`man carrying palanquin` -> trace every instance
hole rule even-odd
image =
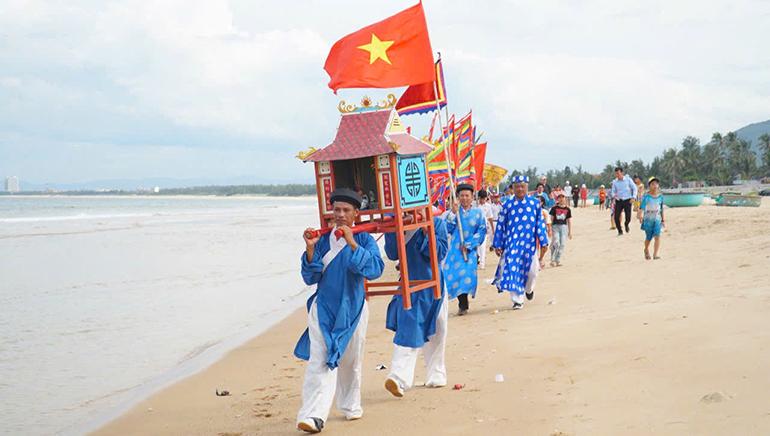
[[[351,228],[362,204],[362,197],[350,189],[337,189],[331,193],[330,202],[333,206],[334,230],[323,236],[309,237],[313,229],[307,229],[303,235],[306,245],[306,251],[302,256],[302,277],[307,285],[317,284],[317,290],[308,300],[308,328],[301,337],[293,353],[299,358],[308,360],[302,392],[302,406],[297,417],[297,428],[314,434],[321,431],[327,418],[336,392],[338,409],[350,420],[362,418],[361,397],[361,369],[369,311],[365,300],[364,279],[373,280],[381,276],[384,266],[378,246],[372,236],[365,232],[353,234]],[[343,231],[343,237],[337,238],[334,234],[337,229]]]
[[[527,196],[528,184],[528,176],[516,176],[513,181],[514,187],[514,197],[503,205],[503,209],[498,218],[498,223],[495,233],[493,245],[498,256],[502,257],[493,283],[497,286],[499,292],[506,291],[510,292],[514,310],[521,309],[523,305],[525,292],[530,301],[534,296],[534,287],[539,268],[539,264],[547,251],[548,244],[546,223],[542,213],[540,200]],[[537,245],[539,241],[540,247],[539,259],[536,259]]]
[[[420,349],[422,349],[426,364],[426,387],[444,387],[448,381],[445,363],[445,354],[448,317],[448,303],[444,291],[443,281],[440,277],[442,296],[440,300],[435,299],[432,287],[411,294],[411,309],[404,310],[402,295],[394,295],[387,309],[386,328],[395,332],[393,341],[395,345],[391,368],[385,383],[386,389],[397,397],[403,397],[405,391],[412,388],[416,364]],[[428,228],[410,230],[405,233],[407,266],[409,280],[432,280],[431,254]],[[439,262],[445,258],[448,247],[448,241],[445,221],[435,216],[434,223],[437,258]],[[395,233],[386,233],[385,238],[385,251],[390,260],[399,260],[397,239]]]
[[[457,298],[459,307],[458,316],[464,316],[469,309],[468,294],[475,298],[477,286],[477,249],[486,236],[486,221],[481,210],[472,206],[474,187],[470,184],[461,184],[457,186],[457,201],[453,204],[451,213],[446,216],[447,231],[450,236],[450,245],[443,268],[444,277],[450,299]],[[462,240],[459,226],[458,219],[462,229]]]

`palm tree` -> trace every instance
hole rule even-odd
[[[668,150],[664,153],[664,169],[670,173],[672,181],[672,184],[676,185],[676,174],[681,173],[685,166],[686,166],[686,162],[682,152],[677,152],[677,150],[672,148]]]
[[[770,134],[766,133],[758,137],[758,139],[760,142],[760,149],[764,150],[765,153],[770,153]]]
[[[770,134],[766,133],[757,138],[760,142],[759,148],[764,151],[762,157],[762,161],[764,165],[766,171],[770,171]]]
[[[712,137],[711,142],[720,146],[721,146],[723,142],[723,138],[721,134],[722,133],[716,132],[712,134]]]

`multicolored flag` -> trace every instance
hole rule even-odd
[[[399,99],[396,105],[396,109],[399,115],[423,114],[437,109],[437,105],[441,108],[447,105],[445,85],[441,57],[435,64],[435,78],[429,82],[417,85],[410,86]],[[436,88],[438,91],[438,99],[436,96]]]
[[[456,158],[457,166],[456,175],[458,183],[468,182],[471,176],[472,156],[471,150],[472,128],[472,112],[469,112],[464,118],[460,120],[457,135]]]
[[[436,81],[436,71],[422,2],[393,16],[364,28],[342,38],[333,45],[326,60],[324,67],[330,77],[329,87],[336,93],[339,88],[389,88],[424,84]]]
[[[434,203],[438,201],[440,209],[445,209],[445,202],[451,192],[451,178],[454,177],[454,168],[450,168],[446,160],[447,154],[445,150],[454,143],[454,115],[450,119],[439,144],[427,155],[429,181],[431,192],[431,202]]]

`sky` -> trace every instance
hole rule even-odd
[[[301,150],[324,147],[334,139],[341,100],[354,104],[366,95],[378,101],[404,89],[329,90],[323,65],[332,44],[343,36],[414,5],[416,0],[367,1],[345,0],[267,2],[250,0],[84,0],[78,1],[0,0],[0,176],[14,174],[32,183],[73,183],[104,179],[166,177],[181,179],[249,176],[271,181],[313,181],[313,168],[294,157]],[[770,1],[580,1],[424,0],[433,51],[442,53],[450,112],[460,116],[472,109],[476,126],[489,142],[487,161],[510,169],[535,166],[543,170],[578,165],[595,173],[612,160],[651,159],[666,148],[678,146],[686,135],[698,136],[704,144],[715,131],[725,132],[770,118]],[[403,117],[418,137],[427,133],[432,115]]]

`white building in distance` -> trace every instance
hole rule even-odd
[[[16,193],[20,191],[19,182],[19,178],[16,176],[7,176],[5,181],[5,185],[6,191],[10,192],[11,193]]]

